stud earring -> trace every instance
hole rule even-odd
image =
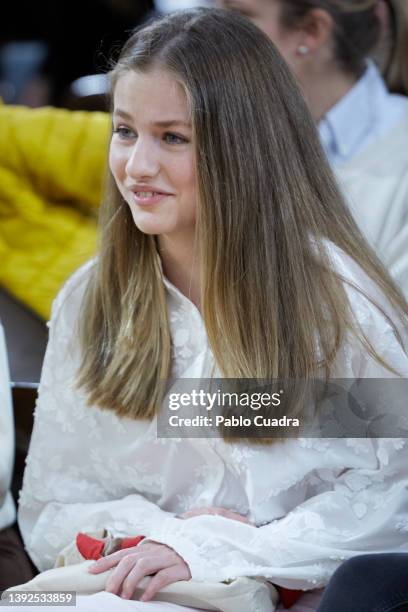
[[[305,45],[299,45],[297,49],[298,54],[301,55],[307,55],[309,52],[309,47]]]

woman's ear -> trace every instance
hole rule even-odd
[[[332,18],[328,12],[324,10],[316,8],[317,9],[311,9],[297,26],[298,43],[297,52],[299,56],[315,55],[325,51],[330,51],[332,54],[332,46],[334,23]],[[328,53],[323,54],[327,56]]]

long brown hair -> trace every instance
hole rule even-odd
[[[158,66],[170,71],[185,89],[191,109],[199,202],[196,229],[200,255],[201,301],[207,334],[217,364],[225,377],[262,379],[312,377],[322,365],[328,374],[347,330],[352,330],[379,361],[383,362],[355,325],[342,279],[333,272],[327,247],[328,240],[352,257],[383,291],[402,319],[408,314],[405,301],[363,239],[343,201],[320,146],[312,118],[285,63],[267,36],[241,16],[218,9],[198,9],[169,15],[133,34],[124,48],[112,75],[113,88],[119,76],[129,71],[148,71]],[[87,289],[81,323],[82,362],[78,382],[87,391],[89,402],[134,418],[151,418],[158,410],[162,397],[162,379],[169,375],[171,343],[161,268],[154,237],[141,234],[134,222],[112,179],[102,207],[100,254]]]
[[[360,75],[364,68],[365,61],[374,51],[381,38],[382,26],[378,10],[378,0],[279,0],[281,9],[280,16],[282,26],[292,30],[305,17],[309,11],[316,8],[323,9],[331,15],[334,25],[334,48],[335,58],[343,70],[354,75]],[[388,37],[390,38],[382,65],[384,76],[391,91],[408,95],[408,13],[408,0],[384,0],[389,12]]]

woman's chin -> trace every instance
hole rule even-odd
[[[187,233],[194,233],[195,223],[194,219],[189,220],[183,219],[176,215],[168,214],[159,214],[159,211],[155,212],[150,211],[148,212],[132,211],[133,221],[140,232],[149,235],[153,235],[157,236],[164,235],[176,237],[177,236],[183,236]]]
[[[142,218],[138,215],[133,215],[133,219],[136,226],[142,233],[150,235],[159,235],[167,233],[171,228],[171,224],[165,222],[157,218]]]

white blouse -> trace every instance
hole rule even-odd
[[[75,324],[91,262],[71,277],[55,302],[19,510],[19,522],[28,552],[41,571],[53,566],[58,552],[80,532],[104,527],[119,536],[143,534],[176,550],[188,562],[193,580],[217,582],[240,576],[264,576],[285,587],[309,589],[326,584],[341,560],[362,552],[408,551],[408,448],[404,439],[292,439],[269,446],[250,446],[244,443],[227,444],[221,439],[159,439],[156,434],[156,423],[117,417],[114,412],[86,406],[84,394],[73,387],[73,377],[80,361],[75,340]],[[196,307],[173,286],[165,280],[173,345],[173,376],[208,378],[214,365],[203,322]],[[408,360],[385,317],[354,289],[347,287],[355,314],[378,353],[408,378]],[[349,341],[338,354],[337,373],[343,377],[386,377],[391,375],[364,353],[356,341]],[[332,263],[343,275],[373,295],[376,290],[354,263],[331,247]],[[192,508],[215,505],[247,515],[253,526],[215,515],[207,515],[184,520],[176,516]]]

